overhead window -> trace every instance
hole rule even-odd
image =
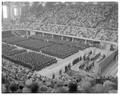
[[[17,16],[18,15],[18,11],[17,8],[14,8],[14,15]]]
[[[8,18],[7,7],[8,6],[3,5],[3,18]]]

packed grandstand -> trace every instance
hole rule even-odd
[[[118,89],[118,78],[117,74],[118,68],[118,48],[117,44],[118,40],[118,2],[99,2],[95,3],[91,2],[79,2],[75,3],[71,2],[34,2],[31,4],[28,2],[19,2],[15,3],[9,2],[3,2],[3,6],[7,5],[12,6],[17,6],[21,7],[21,15],[13,18],[2,18],[2,92],[5,93],[117,93]]]

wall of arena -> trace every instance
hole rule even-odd
[[[108,65],[112,64],[112,60],[113,62],[116,58],[118,54],[118,50],[116,50],[108,56],[106,57],[108,58],[106,58],[102,61],[101,62],[99,65],[99,74],[102,75],[102,74]]]

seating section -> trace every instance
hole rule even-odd
[[[12,32],[14,33],[12,34],[15,34],[17,36],[25,36],[26,35],[26,31],[24,30],[16,30]]]
[[[10,56],[11,56],[25,52],[27,51],[24,49],[17,49],[16,47],[5,44],[2,44],[2,56],[8,58]]]
[[[83,50],[90,47],[102,48],[100,46],[100,42],[96,41],[87,40],[85,44],[85,40],[83,39],[76,39],[79,41],[74,40],[76,41],[68,41],[64,39],[63,40],[61,39],[56,39],[55,37],[51,38],[49,38],[42,36],[37,35],[33,35],[29,37],[32,39],[35,39],[42,40],[54,43],[54,44],[67,45],[71,47],[78,48],[79,50]]]
[[[18,44],[18,46],[26,48],[37,51],[40,51],[40,49],[51,45],[54,44],[46,41],[45,41],[33,39],[29,39],[21,42],[16,43],[17,46]]]
[[[78,52],[78,49],[77,48],[73,48],[66,45],[64,45],[54,44],[54,45],[47,47],[46,47],[40,50],[42,51],[42,52],[50,55],[55,56],[59,58],[62,58],[63,59],[73,54]]]
[[[11,50],[16,48],[17,47],[6,44],[2,43],[2,50]]]
[[[11,56],[22,53],[26,52],[26,50],[22,49],[16,49],[10,50],[6,50],[2,49],[4,50],[2,51],[4,56]]]
[[[3,21],[2,26],[3,29],[27,29],[43,31],[59,34],[70,35],[79,37],[83,37],[87,38],[103,40],[108,41],[117,42],[118,40],[118,6],[117,2],[108,2],[106,3],[100,2],[96,4],[90,3],[78,3],[74,4],[70,3],[61,3],[57,4],[53,3],[53,6],[50,5],[46,3],[46,6],[42,6],[41,4],[34,4],[27,9],[25,8],[27,12],[26,15],[28,16],[21,16],[20,21],[18,19],[13,21]],[[26,6],[28,7],[29,6],[25,4],[25,6]],[[32,10],[27,10],[30,8]]]
[[[20,37],[16,36],[12,37],[10,37],[8,38],[2,39],[2,41],[10,44],[15,44],[22,41],[26,40],[27,38]]]
[[[54,58],[49,57],[41,54],[39,54],[32,52],[28,52],[24,49],[17,49],[16,47],[5,44],[2,44],[2,57],[7,59],[20,65],[22,65],[31,69],[37,70],[41,70],[42,68],[46,68],[45,67],[57,62],[58,61]]]
[[[11,31],[3,31],[2,34],[2,39],[15,36],[14,33],[13,35]]]
[[[87,93],[117,93],[118,91],[118,77],[106,76],[102,76],[98,78],[94,77],[87,76],[85,77],[79,76],[79,72],[78,72],[71,70],[65,74],[63,74],[58,78],[60,79],[53,79],[43,76],[39,75],[39,76],[37,75],[29,69],[17,64],[11,63],[13,62],[9,62],[6,60],[2,60],[2,85],[8,85],[6,86],[2,86],[2,93],[38,93],[86,93],[87,90]],[[78,89],[73,89],[76,88]],[[75,76],[76,74],[76,78]],[[69,85],[71,86],[68,86]],[[12,89],[13,88],[15,89]]]
[[[39,54],[32,52],[27,52],[25,53],[13,56],[10,56],[10,60],[11,59],[15,61],[21,65],[25,66],[29,67],[28,66],[34,70],[40,70],[52,64],[57,62],[57,60],[53,58],[45,56],[46,55]]]

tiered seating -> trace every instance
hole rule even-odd
[[[5,60],[2,62],[2,72],[8,75],[6,76],[10,78],[14,81],[16,80],[17,81],[22,81],[26,80],[28,73],[29,71],[30,73],[30,69],[24,67],[20,65],[10,62],[9,62]]]
[[[48,47],[44,47],[46,48],[41,49],[42,52],[50,55],[55,56],[59,58],[62,58],[63,59],[73,54],[78,52],[78,49],[77,48],[73,48],[66,45],[62,45],[56,44]]]
[[[106,3],[101,2],[97,4],[82,3],[84,4],[78,3],[80,4],[70,4],[72,3],[67,4],[65,3],[61,5],[62,4],[55,5],[54,3],[54,7],[48,7],[47,5],[43,7],[38,7],[41,5],[36,5],[36,7],[31,7],[35,10],[33,11],[26,10],[32,15],[29,15],[29,13],[26,17],[22,18],[20,18],[22,21],[15,20],[14,22],[10,21],[3,21],[3,28],[8,29],[28,29],[44,31],[55,33],[63,34],[72,35],[80,37],[84,37],[88,38],[97,39],[103,40],[112,41],[116,42],[118,37],[117,36],[118,33],[114,33],[118,31],[117,29],[118,27],[118,5],[116,2]],[[42,9],[42,12],[40,13],[39,14],[40,10]],[[111,32],[111,33],[109,32],[110,30]],[[39,19],[38,17],[39,15]],[[68,6],[69,5],[71,6]],[[39,9],[39,12],[38,11]]]
[[[39,54],[32,52],[28,52],[30,53],[25,53],[13,56],[12,56],[9,58],[17,62],[17,65],[19,63],[21,65],[26,66],[35,70],[40,70],[52,64],[57,62],[57,60],[53,58],[45,56],[41,54]]]

